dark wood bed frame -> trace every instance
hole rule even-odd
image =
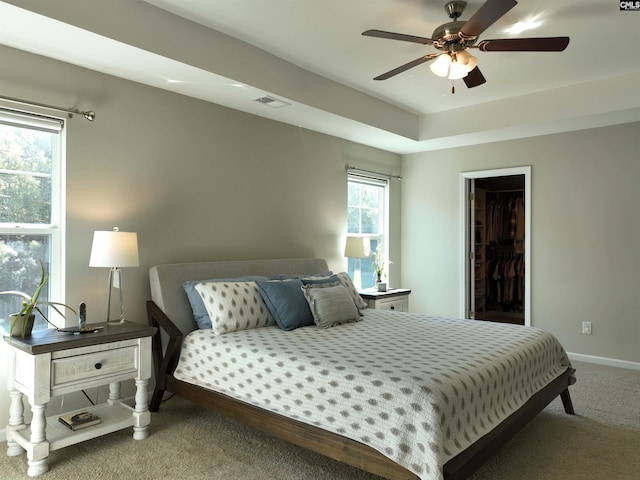
[[[151,412],[157,412],[165,392],[171,392],[247,425],[347,464],[389,479],[419,479],[416,475],[383,455],[376,450],[359,442],[319,428],[268,411],[203,388],[175,379],[173,373],[177,365],[184,335],[153,301],[147,301],[148,323],[158,329],[153,339],[154,364],[156,385],[150,405]],[[560,395],[566,413],[575,414],[568,387],[572,384],[574,369],[568,368],[565,372],[536,394],[524,405],[494,429],[444,465],[444,476],[446,480],[460,480],[468,477],[553,400]],[[167,344],[163,352],[163,341]]]

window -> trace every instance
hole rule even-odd
[[[40,279],[40,260],[49,274],[48,290],[41,294],[41,300],[63,301],[63,245],[64,195],[63,120],[0,109],[0,290],[18,290],[32,295]],[[0,327],[9,331],[8,316],[20,310],[20,296],[0,295]],[[47,327],[47,323],[40,315],[36,315],[35,329]],[[44,312],[52,322],[60,321],[50,312]]]
[[[388,228],[387,213],[388,207],[387,180],[356,176],[350,173],[348,177],[348,235],[361,235],[370,239],[372,255],[368,258],[358,259],[348,258],[348,272],[352,279],[359,263],[361,272],[362,288],[370,288],[375,286],[376,277],[374,273],[373,262],[373,254],[380,244],[383,249],[387,247]]]

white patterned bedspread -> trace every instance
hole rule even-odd
[[[215,336],[210,330],[198,330],[186,335],[175,377],[359,441],[374,448],[423,479],[440,480],[444,463],[489,431],[522,405],[535,393],[565,371],[570,364],[564,349],[553,335],[534,328],[467,320],[457,320],[407,313],[365,309],[363,321],[325,329],[306,327],[287,332],[273,326]]]

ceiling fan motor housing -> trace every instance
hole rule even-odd
[[[462,14],[467,4],[465,1],[449,1],[444,8],[446,13],[453,21],[438,26],[434,31],[431,38],[434,40],[433,44],[435,48],[448,52],[458,52],[463,50],[469,46],[474,45],[478,37],[467,37],[460,35],[460,31],[467,21],[459,21],[458,19]]]
[[[435,48],[449,52],[456,51],[460,51],[475,43],[477,38],[476,37],[462,38],[459,34],[461,28],[465,25],[466,21],[452,21],[439,26],[435,29],[432,35],[434,42],[433,44]]]

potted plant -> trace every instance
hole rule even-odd
[[[22,297],[22,307],[20,311],[14,314],[10,315],[10,327],[9,334],[12,336],[19,336],[24,337],[30,335],[35,321],[35,312],[39,313],[47,322],[53,325],[39,306],[47,305],[51,307],[64,317],[63,312],[57,307],[63,307],[68,309],[77,314],[75,309],[65,304],[57,302],[43,301],[38,300],[50,276],[45,271],[42,261],[40,261],[41,271],[41,278],[33,295],[30,296],[24,292],[16,291],[6,291],[0,292],[3,295],[16,295]]]
[[[373,267],[374,265],[374,272],[376,276],[376,283],[379,291],[386,291],[386,283],[382,283],[382,278],[385,274],[385,267],[387,263],[393,263],[387,261],[383,252],[382,246],[383,245],[379,244],[376,249],[374,256]]]

